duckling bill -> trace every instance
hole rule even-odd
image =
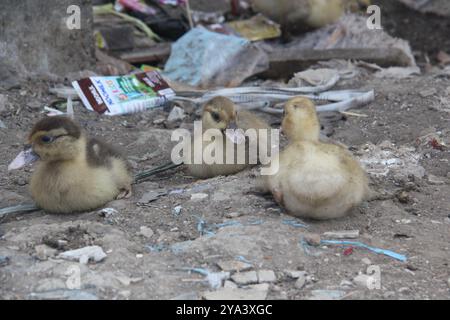
[[[33,199],[39,207],[50,213],[68,213],[89,211],[102,206],[113,199],[127,196],[131,194],[132,177],[127,167],[126,162],[122,155],[109,145],[97,139],[87,137],[78,125],[67,117],[57,116],[45,118],[36,123],[29,136],[29,142],[34,153],[39,156],[39,163],[31,178],[30,187],[31,194]]]

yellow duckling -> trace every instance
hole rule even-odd
[[[256,164],[257,161],[253,161],[251,157],[258,153],[254,151],[250,155],[248,139],[241,135],[243,141],[242,143],[245,150],[245,158],[241,158],[242,161],[238,162],[238,143],[232,138],[226,134],[226,129],[242,129],[244,132],[249,129],[255,129],[257,133],[259,129],[265,129],[270,130],[270,126],[266,122],[250,112],[243,110],[238,111],[235,104],[227,98],[219,96],[212,99],[204,105],[202,116],[202,129],[204,134],[209,129],[218,129],[221,133],[222,139],[210,141],[205,141],[202,135],[195,136],[193,140],[191,150],[194,150],[196,145],[201,147],[202,152],[206,149],[219,151],[223,156],[222,164],[216,163],[209,164],[204,161],[199,164],[194,164],[194,159],[191,155],[191,165],[185,160],[188,174],[198,178],[209,178],[221,175],[230,175],[239,172],[252,165]],[[232,164],[226,163],[227,157],[227,144],[233,146],[234,150],[234,160]],[[264,137],[260,139],[268,139]]]
[[[264,177],[265,189],[271,191],[276,201],[281,205],[285,207],[289,214],[299,217],[323,220],[337,218],[345,216],[351,208],[360,204],[367,195],[369,190],[367,176],[357,160],[345,149],[338,145],[319,142],[320,127],[314,104],[311,100],[301,97],[296,97],[287,102],[285,106],[285,114],[282,124],[282,130],[291,142],[279,155],[278,171]]]
[[[110,146],[96,139],[88,138],[82,131],[79,126],[67,117],[57,116],[45,118],[36,123],[28,137],[33,150],[40,158],[38,165],[31,178],[30,187],[32,197],[39,207],[50,213],[69,213],[93,210],[116,198],[125,197],[131,195],[131,188],[132,178],[127,168],[126,162],[119,153]]]
[[[336,22],[342,15],[347,8],[352,11],[356,11],[370,5],[370,0],[275,0],[251,0],[252,6],[255,11],[263,14],[281,24],[284,29],[290,31],[303,30],[322,27],[328,24]]]

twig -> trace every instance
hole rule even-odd
[[[189,0],[186,0],[186,10],[189,23],[190,29],[193,29],[194,27],[193,21],[192,18],[192,12],[190,6]]]

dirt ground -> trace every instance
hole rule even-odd
[[[322,298],[355,299],[449,299],[450,273],[450,200],[449,149],[435,144],[433,139],[449,144],[450,96],[450,80],[432,73],[401,80],[378,79],[368,72],[361,72],[356,78],[339,82],[341,88],[374,89],[377,95],[374,103],[354,111],[365,116],[347,116],[345,121],[335,122],[332,138],[347,145],[363,161],[376,149],[383,153],[391,152],[401,163],[384,175],[370,174],[374,196],[343,219],[322,222],[300,221],[308,225],[308,230],[288,223],[291,219],[271,199],[253,192],[258,168],[245,171],[233,176],[196,180],[186,175],[182,168],[161,174],[134,186],[134,194],[130,199],[114,201],[105,206],[118,210],[114,215],[102,214],[99,210],[82,214],[52,215],[42,211],[11,215],[0,221],[0,299],[76,298],[123,299],[200,299],[212,289],[203,275],[187,270],[200,267],[213,272],[220,271],[219,265],[226,261],[247,261],[253,270],[273,270],[276,277],[267,285],[251,286],[234,279],[226,285],[254,289],[233,291],[270,299],[311,299]],[[42,116],[41,110],[55,98],[47,93],[49,83],[33,83],[0,94],[6,95],[8,102],[0,114],[8,129],[0,129],[0,207],[29,202],[28,182],[33,167],[11,172],[6,171],[8,164],[20,151],[32,124]],[[167,112],[160,110],[113,118],[89,113],[78,103],[75,108],[76,119],[88,133],[119,146],[125,151],[135,173],[170,161],[170,130],[153,121],[167,117]],[[322,233],[339,230],[359,230],[360,234],[356,241],[406,255],[408,260],[404,262],[357,247],[352,250],[339,246],[304,247],[301,240],[306,233]],[[105,261],[84,265],[56,258],[58,252],[99,244],[107,254]],[[365,274],[369,265],[380,267],[381,288],[371,290],[353,279],[360,274]],[[75,265],[82,281],[78,290],[68,290],[67,282]],[[306,271],[305,286],[301,285],[290,275],[292,270]],[[195,117],[194,113],[181,126],[189,127]],[[265,116],[272,124],[280,123],[278,118]],[[202,226],[211,233],[201,235]]]

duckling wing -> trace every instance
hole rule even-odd
[[[120,152],[110,145],[102,141],[95,138],[90,138],[86,146],[86,155],[88,164],[94,167],[105,166],[110,166],[113,158],[120,159],[124,159],[123,155]]]
[[[244,130],[244,131],[251,128],[254,129],[269,129],[271,128],[266,121],[265,121],[256,115],[248,111],[244,110],[240,110],[237,114],[237,123],[238,127]]]
[[[289,175],[285,178],[286,186],[297,198],[312,204],[318,203],[322,203],[334,197],[340,193],[350,181],[348,172],[341,160],[335,153],[314,144],[305,144],[302,149],[290,151],[295,153],[295,155],[289,164]]]

